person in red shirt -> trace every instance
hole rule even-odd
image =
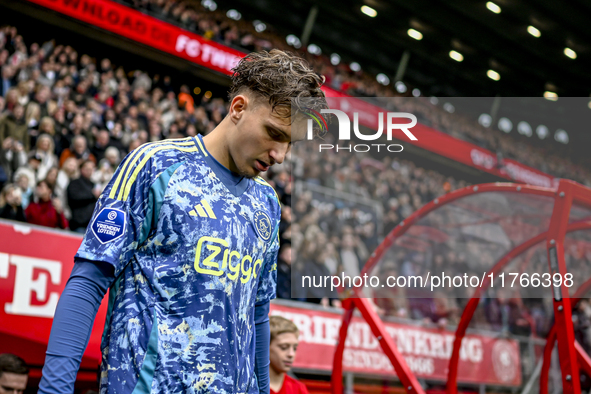
[[[308,390],[304,384],[287,375],[293,364],[299,342],[299,331],[296,325],[291,321],[279,316],[272,316],[269,318],[270,330],[270,366],[269,370],[271,394],[308,394]]]
[[[68,226],[68,222],[63,213],[62,205],[60,200],[56,198],[52,199],[52,191],[45,180],[41,180],[37,184],[35,191],[36,201],[29,204],[25,211],[25,215],[28,223],[49,227],[66,229]]]

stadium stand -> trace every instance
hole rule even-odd
[[[0,218],[26,221],[26,209],[36,198],[36,186],[41,180],[54,191],[52,202],[55,211],[71,221],[77,208],[68,198],[68,184],[80,178],[80,169],[90,161],[97,165],[88,178],[90,197],[96,197],[107,183],[124,155],[145,142],[208,133],[226,116],[226,101],[222,98],[194,98],[186,85],[175,91],[169,79],[157,79],[146,72],[126,70],[107,58],[97,59],[70,46],[49,41],[27,45],[14,26],[0,27],[0,187]],[[280,235],[283,250],[290,248],[292,257],[280,256],[280,286],[288,286],[290,270],[315,269],[333,274],[343,271],[357,272],[382,237],[424,204],[446,193],[467,186],[471,183],[417,165],[411,161],[387,158],[376,160],[357,155],[351,159],[336,155],[321,163],[317,155],[288,157],[285,164],[265,174],[284,205]],[[591,186],[591,173],[581,165],[563,157],[551,156],[543,149],[516,143],[513,137],[486,129],[467,118],[452,115],[433,105],[416,101],[416,107],[404,109],[421,115],[421,121],[456,138],[466,140],[559,177],[567,177]],[[223,12],[206,10],[198,2],[163,0],[131,0],[126,3],[150,14],[178,24],[203,36],[246,51],[276,48],[293,50],[283,38],[271,32],[257,32],[249,22],[230,20]],[[475,327],[500,331],[507,334],[545,336],[550,326],[552,306],[540,301],[500,294],[495,298],[485,299],[481,313],[475,317]],[[383,215],[381,230],[361,219],[361,212],[354,210],[348,215],[318,209],[310,193],[291,205],[295,177],[309,184],[378,202]],[[464,300],[409,300],[402,298],[389,302],[376,297],[376,308],[380,314],[405,319],[419,320],[428,326],[452,326],[457,323]],[[345,65],[333,66],[325,56],[315,56],[300,51],[326,77],[328,86],[355,96],[368,97],[392,97],[400,94],[375,82],[375,78],[363,72],[353,72]],[[586,300],[577,308],[577,334],[580,342],[588,351],[591,308]],[[467,255],[449,253],[433,256],[433,264],[461,267]],[[330,300],[313,294],[301,294],[297,299],[339,307],[336,293]],[[292,267],[290,261],[296,254],[305,265]],[[289,289],[280,287],[280,296],[291,299]]]
[[[4,27],[0,34],[2,69],[6,100],[0,123],[2,142],[2,168],[5,174],[2,217],[22,220],[22,216],[8,209],[14,199],[21,198],[23,210],[33,198],[35,185],[42,180],[53,186],[54,202],[72,220],[73,201],[68,201],[68,183],[79,178],[79,167],[88,160],[98,164],[90,178],[88,191],[90,200],[99,193],[109,180],[122,157],[131,150],[145,142],[207,133],[217,125],[226,113],[225,101],[219,97],[196,104],[184,85],[178,93],[171,90],[164,81],[154,81],[146,72],[134,71],[131,75],[105,58],[97,61],[88,54],[80,54],[72,47],[48,42],[27,47],[15,27]],[[290,244],[292,252],[306,262],[306,270],[319,263],[323,271],[334,275],[342,270],[358,272],[380,238],[428,201],[469,184],[432,170],[426,170],[407,160],[385,158],[379,161],[357,155],[347,161],[344,156],[334,155],[321,164],[318,155],[300,155],[296,164],[289,158],[283,165],[267,174],[270,182],[276,189],[282,202],[288,207],[291,202],[291,167],[299,168],[300,177],[308,183],[378,201],[383,212],[383,228],[380,235],[374,225],[361,223],[355,214],[345,217],[315,209],[311,198],[300,198],[295,206],[284,210],[280,237],[284,244]],[[457,322],[458,305],[410,305],[403,301],[401,306],[381,305],[382,313],[442,324]],[[534,313],[547,319],[547,311],[527,312],[527,307],[516,300],[509,300],[509,308],[499,307],[494,299],[488,307],[479,327],[492,328],[501,323],[504,330],[519,332],[521,315]],[[449,254],[433,258],[445,260],[446,265],[461,266],[453,262],[467,257]],[[297,298],[327,304],[327,300],[308,294]],[[548,321],[543,321],[537,334],[542,335]],[[284,297],[291,298],[288,291],[283,290]],[[340,305],[335,294],[333,305]],[[15,184],[21,196],[15,196]],[[325,246],[319,254],[319,244]]]
[[[274,32],[272,26],[261,32],[257,31],[251,21],[229,19],[224,10],[218,9],[211,11],[203,6],[200,1],[152,0],[125,0],[122,2],[137,9],[202,35],[207,38],[244,51],[279,49],[296,51],[310,62],[319,73],[326,76],[328,86],[356,97],[382,97],[411,96],[412,87],[403,95],[394,90],[392,85],[384,86],[378,83],[375,75],[371,75],[362,70],[356,72],[343,62],[334,67],[326,54],[314,55],[303,49],[288,45],[285,38]],[[474,143],[505,158],[510,158],[558,177],[572,179],[587,185],[591,185],[591,175],[588,170],[590,163],[585,159],[571,159],[568,154],[557,154],[546,147],[536,147],[505,134],[498,130],[494,132],[479,125],[473,120],[449,113],[427,101],[421,102],[407,100],[405,109],[413,113],[422,115],[424,123],[460,139]]]

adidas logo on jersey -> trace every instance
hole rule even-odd
[[[195,205],[194,210],[189,211],[189,215],[195,217],[199,216],[205,218],[217,219],[211,207],[204,198],[200,204]]]

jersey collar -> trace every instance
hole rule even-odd
[[[215,174],[231,193],[236,197],[240,197],[247,189],[249,185],[249,179],[233,172],[217,161],[206,149],[201,135],[193,138],[195,144],[204,154],[204,159]]]

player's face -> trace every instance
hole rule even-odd
[[[289,371],[293,364],[299,342],[297,335],[293,333],[283,333],[274,338],[270,345],[270,363],[275,372],[280,373],[285,373]]]
[[[233,107],[235,128],[232,136],[228,141],[231,160],[231,170],[243,176],[254,177],[268,170],[272,165],[282,163],[291,148],[292,138],[291,117],[286,118],[273,111],[270,104],[264,100],[260,100],[255,103],[253,99],[245,96],[239,96],[235,99],[244,100],[235,105],[236,101],[232,103]]]
[[[0,377],[0,394],[10,393],[11,394],[16,394],[14,393],[22,394],[26,388],[27,384],[28,376],[25,374],[18,374],[7,372],[3,372]]]

